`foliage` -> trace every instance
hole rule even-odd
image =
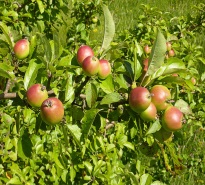
[[[130,184],[150,185],[170,183],[174,177],[178,178],[183,173],[183,183],[188,182],[188,176],[190,172],[198,183],[204,183],[204,176],[197,176],[204,173],[203,154],[186,147],[199,147],[190,145],[199,131],[200,137],[197,141],[203,149],[204,143],[204,100],[203,89],[205,60],[202,55],[202,48],[196,43],[190,43],[188,39],[193,38],[204,29],[204,23],[203,4],[198,5],[196,14],[188,17],[175,17],[169,20],[159,11],[146,5],[142,5],[144,12],[139,18],[135,29],[124,31],[115,36],[115,23],[107,1],[98,0],[71,1],[67,0],[51,1],[42,0],[32,1],[23,0],[18,2],[14,1],[0,1],[1,19],[0,26],[0,123],[0,183],[5,184]],[[156,84],[165,84],[171,91],[173,104],[181,109],[185,116],[186,123],[181,131],[175,133],[172,142],[160,142],[153,136],[161,127],[161,119],[149,123],[145,122],[129,107],[128,98],[131,88],[142,85],[149,89]],[[31,107],[27,102],[25,94],[28,88],[35,83],[40,83],[46,86],[50,96],[56,96],[64,103],[65,115],[61,123],[54,126],[48,125],[43,122],[39,113],[39,109]],[[102,81],[97,76],[91,77],[86,76],[77,62],[76,56],[77,50],[81,44],[87,44],[92,47],[97,58],[107,58],[112,65],[112,74]],[[30,54],[25,60],[18,60],[13,53],[13,47],[16,41],[27,36],[30,43]],[[104,25],[103,38],[99,41],[89,39],[93,30]],[[166,58],[166,41],[171,42],[176,54],[175,57]],[[149,58],[148,70],[143,75],[143,59]],[[143,47],[147,43],[152,49],[151,54],[144,54]],[[191,81],[192,76],[197,80],[196,86]],[[194,156],[193,160],[188,160],[190,155]],[[100,16],[104,16],[104,21],[100,21]],[[97,17],[97,21],[92,20]]]

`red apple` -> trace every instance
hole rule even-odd
[[[64,108],[62,103],[58,98],[54,97],[51,97],[47,99],[42,103],[40,113],[42,120],[46,123],[50,125],[54,125],[59,123],[62,119],[64,115]]]
[[[99,60],[94,56],[89,56],[85,58],[82,64],[82,68],[86,75],[91,76],[92,76],[98,73],[99,69]]]
[[[154,104],[151,102],[147,109],[144,110],[144,111],[140,113],[140,117],[145,121],[152,121],[156,120],[157,114],[157,110]]]
[[[196,85],[196,78],[192,77],[191,80],[192,84],[195,85]]]
[[[143,70],[146,71],[148,70],[149,59],[147,57],[145,60],[144,58],[143,65],[144,66]]]
[[[165,111],[162,117],[162,125],[165,130],[169,131],[173,132],[171,131],[176,131],[182,128],[183,114],[178,108],[173,106],[169,106]]]
[[[46,87],[41,84],[35,84],[33,85],[28,89],[26,94],[27,100],[30,105],[34,107],[41,107],[42,102],[46,99],[48,98],[48,93],[46,89]]]
[[[98,74],[99,78],[104,79],[111,73],[111,66],[109,62],[107,61],[109,60],[102,59],[100,60],[99,61],[99,69]]]
[[[151,97],[150,93],[147,88],[143,87],[137,87],[133,89],[132,89],[129,96],[129,104],[132,109],[136,112],[141,112],[148,108],[149,104],[150,106],[151,101]]]
[[[19,59],[25,59],[29,54],[29,50],[30,46],[28,45],[30,45],[28,40],[26,39],[22,39],[20,40],[15,43],[13,50],[14,50],[14,52],[15,56]]]
[[[170,104],[168,103],[168,100],[172,99],[171,98],[171,94],[169,90],[166,86],[160,85],[156,85],[152,87],[150,91],[152,97],[152,101],[156,107],[158,111],[161,111],[166,109]]]
[[[82,66],[83,60],[89,56],[94,56],[94,52],[93,51],[90,47],[86,45],[82,45],[82,47],[81,45],[77,52],[77,60],[80,66]]]

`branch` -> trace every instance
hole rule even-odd
[[[19,97],[17,96],[19,95],[15,92],[11,93],[4,93],[0,94],[0,99],[11,99]],[[47,94],[51,95],[55,95],[54,91],[52,90],[51,90],[47,92],[49,93]]]

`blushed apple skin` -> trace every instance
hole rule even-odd
[[[14,49],[14,53],[17,58],[22,60],[23,59],[24,59],[29,55],[30,45],[29,41],[26,39],[22,39],[18,41],[17,41],[14,46],[13,51]]]
[[[140,112],[145,111],[143,110],[147,109],[151,102],[151,98],[150,93],[147,88],[143,87],[137,87],[133,89],[132,89],[129,96],[129,104],[130,106],[134,111],[139,113]]]
[[[183,114],[178,108],[173,106],[169,106],[165,111],[162,117],[162,124],[163,128],[167,131],[169,131],[173,132],[181,129],[182,128]]]
[[[148,121],[147,122],[156,120],[157,114],[157,110],[154,104],[151,102],[147,109],[145,109],[142,113],[141,111],[140,116],[144,121]]]
[[[82,64],[82,68],[86,75],[88,76],[92,76],[98,73],[99,69],[99,62],[98,58],[97,58],[94,56],[87,56],[89,57],[85,58]]]
[[[54,125],[60,123],[64,116],[64,108],[62,103],[58,98],[54,97],[51,97],[47,99],[42,103],[40,110],[40,114],[43,121],[49,125]]]
[[[99,69],[98,74],[99,78],[103,79],[107,78],[107,77],[111,72],[111,66],[108,60],[102,59],[100,60],[99,61]]]
[[[26,93],[27,101],[32,107],[41,107],[42,102],[48,98],[48,93],[45,87],[41,84],[35,84],[33,85],[28,89]]]
[[[82,66],[82,64],[85,58],[87,58],[89,56],[94,56],[94,52],[93,51],[91,47],[90,49],[90,47],[86,45],[82,45],[82,47],[81,45],[77,52],[77,60],[79,65]]]
[[[170,105],[167,101],[171,99],[171,94],[169,90],[166,86],[160,85],[156,85],[152,87],[150,91],[152,97],[152,101],[156,107],[158,111],[160,111],[164,110]]]

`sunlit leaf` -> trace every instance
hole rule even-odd
[[[113,93],[108,94],[104,96],[105,97],[101,100],[100,104],[109,104],[113,103],[118,102],[121,100],[122,100],[122,96],[118,93],[117,92],[113,92]]]

